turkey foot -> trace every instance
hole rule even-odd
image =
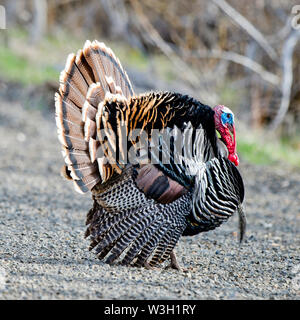
[[[168,269],[168,268],[177,269],[175,270],[186,272],[186,270],[180,267],[179,263],[178,263],[176,255],[174,250],[172,250],[170,254],[170,260],[171,258],[170,264],[165,268]]]

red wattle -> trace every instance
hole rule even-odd
[[[228,160],[229,160],[235,164],[237,167],[239,164],[239,159],[236,153],[234,154],[229,154],[228,156]]]

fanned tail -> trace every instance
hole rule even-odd
[[[60,75],[60,84],[59,91],[55,94],[56,121],[58,132],[58,136],[63,148],[62,152],[66,163],[67,170],[70,174],[70,178],[74,181],[76,191],[83,193],[90,190],[105,177],[109,177],[113,174],[113,169],[110,165],[106,164],[104,159],[96,160],[97,151],[101,144],[97,137],[96,117],[99,106],[108,96],[111,100],[114,96],[125,100],[130,98],[133,94],[132,86],[129,79],[120,62],[110,48],[106,47],[103,43],[86,41],[83,49],[78,51],[77,55],[71,54],[68,56],[65,68]]]

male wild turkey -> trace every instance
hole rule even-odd
[[[181,236],[193,235],[216,228],[229,218],[237,209],[240,219],[240,237],[244,237],[245,219],[242,209],[244,194],[243,181],[236,167],[239,163],[236,151],[234,116],[230,109],[222,105],[211,108],[188,96],[169,92],[152,92],[139,95],[135,95],[129,78],[111,49],[106,47],[103,43],[86,41],[83,49],[78,51],[77,55],[70,54],[60,77],[60,86],[55,98],[58,137],[62,145],[64,159],[66,164],[63,168],[63,175],[74,182],[75,189],[82,193],[91,191],[94,203],[87,215],[87,225],[86,236],[91,238],[90,250],[95,249],[98,257],[111,264],[116,261],[124,265],[144,266],[150,268],[163,262],[170,257],[172,267],[179,268],[173,249]],[[216,130],[220,133],[220,138],[217,137]]]

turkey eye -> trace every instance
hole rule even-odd
[[[227,115],[228,120],[231,116],[230,114],[227,114]]]

